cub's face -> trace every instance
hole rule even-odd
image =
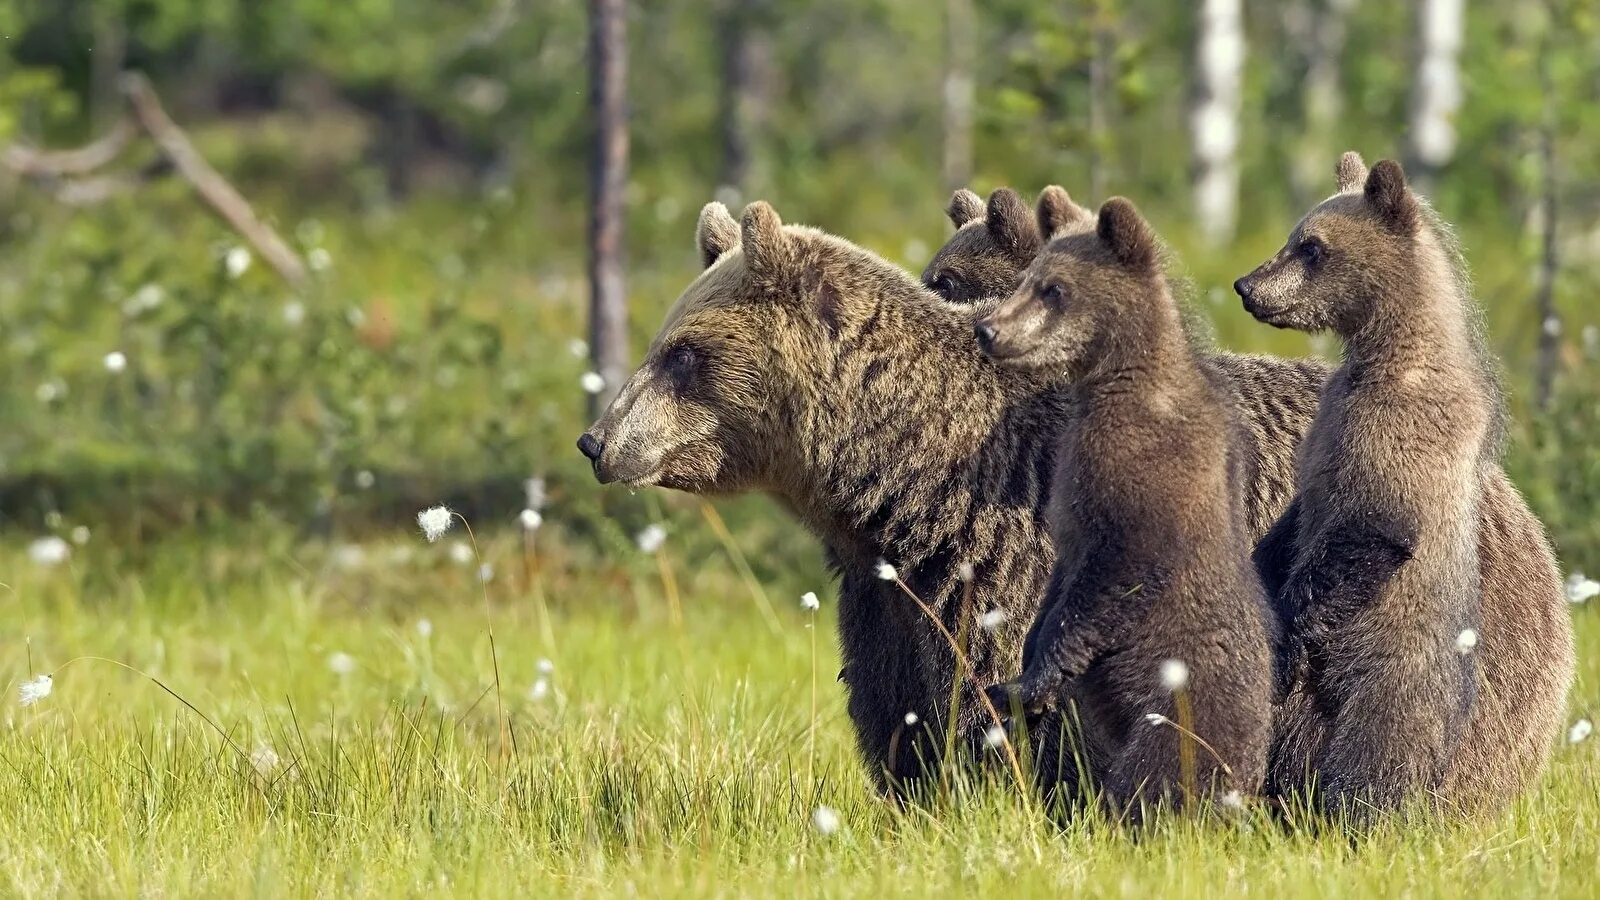
[[[1411,238],[1417,226],[1417,206],[1396,163],[1382,161],[1369,173],[1356,154],[1346,154],[1338,168],[1340,192],[1317,206],[1298,223],[1279,252],[1233,284],[1247,311],[1259,320],[1272,326],[1313,332],[1331,330],[1345,337],[1355,333],[1371,318],[1374,301],[1383,287],[1401,276],[1411,257]]]
[[[947,301],[965,303],[1009,295],[1014,289],[1021,274],[1041,246],[1042,240],[1033,216],[1016,192],[1002,187],[994,192],[986,205],[971,191],[959,190],[952,198],[947,213],[957,230],[927,265],[920,279],[927,288]]]
[[[1045,247],[1025,272],[1015,292],[973,328],[981,350],[1000,364],[1012,367],[1047,370],[1075,378],[1091,368],[1101,351],[1104,336],[1115,330],[1127,302],[1141,302],[1159,276],[1155,237],[1129,201],[1115,197],[1102,208],[1097,221],[1090,216],[1084,228],[1055,231],[1059,236]]]

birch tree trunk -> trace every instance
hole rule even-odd
[[[764,0],[729,0],[723,12],[721,34],[723,57],[721,128],[722,152],[721,185],[744,197],[750,191],[757,174],[759,136],[766,122],[765,71],[770,48],[764,29]]]
[[[626,101],[626,41],[624,0],[590,0],[590,27],[591,108],[593,123],[590,242],[590,345],[594,369],[604,381],[601,390],[591,395],[591,415],[598,415],[620,387],[627,374],[626,311],[624,276],[624,223],[629,144]]]
[[[1328,193],[1329,173],[1337,154],[1348,148],[1335,146],[1337,127],[1343,108],[1341,65],[1347,32],[1346,23],[1358,0],[1307,0],[1294,8],[1294,20],[1288,29],[1302,49],[1305,73],[1301,88],[1301,104],[1304,125],[1292,174],[1298,206],[1305,206]]]
[[[1458,57],[1463,43],[1465,0],[1420,0],[1417,9],[1417,66],[1413,82],[1410,114],[1408,160],[1414,177],[1426,191],[1434,174],[1454,156],[1457,138],[1453,120],[1462,100]]]
[[[1556,166],[1556,124],[1555,91],[1550,69],[1552,22],[1547,22],[1539,53],[1538,78],[1542,98],[1538,142],[1541,176],[1539,209],[1541,252],[1536,293],[1536,301],[1540,326],[1536,375],[1536,404],[1541,411],[1549,409],[1554,396],[1554,386],[1559,364],[1560,339],[1564,326],[1555,304],[1555,289],[1559,271],[1557,232],[1559,187]]]
[[[1242,75],[1245,50],[1241,0],[1201,0],[1196,53],[1196,95],[1190,118],[1194,163],[1193,199],[1195,216],[1203,238],[1215,247],[1232,238],[1237,223],[1238,173],[1236,154],[1239,141],[1239,120],[1242,97]]]
[[[946,189],[951,191],[968,186],[973,173],[973,117],[974,95],[973,57],[975,49],[974,20],[971,0],[945,0],[945,70],[943,82],[943,177]]]

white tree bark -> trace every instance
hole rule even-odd
[[[945,29],[945,69],[942,89],[943,103],[943,173],[946,190],[952,190],[967,187],[973,173],[973,126],[974,88],[973,59],[976,37],[973,33],[974,19],[971,0],[946,0]]]
[[[1194,210],[1203,238],[1214,245],[1224,243],[1233,236],[1237,220],[1239,176],[1236,155],[1239,139],[1243,65],[1245,49],[1241,0],[1201,0],[1196,53],[1196,95],[1190,118],[1194,160]]]
[[[1417,34],[1418,46],[1417,67],[1413,84],[1409,138],[1411,160],[1422,168],[1422,175],[1449,162],[1455,151],[1457,138],[1453,120],[1462,100],[1458,57],[1463,43],[1465,8],[1464,0],[1421,0],[1418,6]]]

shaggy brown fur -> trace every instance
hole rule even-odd
[[[1315,208],[1296,226],[1283,250],[1235,285],[1249,310],[1265,323],[1305,330],[1332,330],[1345,340],[1346,360],[1326,385],[1317,419],[1300,452],[1297,497],[1256,551],[1264,579],[1292,623],[1286,668],[1294,683],[1272,769],[1276,790],[1303,788],[1311,772],[1324,807],[1361,820],[1419,794],[1465,804],[1511,795],[1540,767],[1559,720],[1572,665],[1571,638],[1552,559],[1542,535],[1499,469],[1501,402],[1493,364],[1483,347],[1471,294],[1449,233],[1406,184],[1398,163],[1382,161],[1368,175],[1358,157],[1347,153],[1338,166],[1340,192]],[[1456,639],[1468,628],[1479,636],[1476,648],[1462,653]]]
[[[974,309],[944,303],[906,274],[863,249],[813,229],[781,225],[771,207],[758,202],[745,211],[737,245],[704,238],[730,235],[728,211],[713,203],[702,213],[700,252],[714,261],[677,301],[640,367],[581,443],[600,480],[669,487],[704,494],[758,491],[772,494],[823,541],[841,572],[840,625],[849,708],[864,756],[886,787],[915,778],[939,753],[958,665],[946,641],[898,585],[875,577],[876,561],[885,559],[950,632],[970,634],[971,677],[962,681],[958,729],[973,744],[990,724],[978,709],[977,689],[1018,668],[1023,633],[1035,615],[1052,559],[1044,515],[1051,451],[1037,436],[1055,433],[1067,416],[1065,394],[1033,375],[1001,369],[983,357],[971,340]],[[977,621],[993,609],[1004,617],[1000,627],[986,631]],[[966,566],[973,576],[968,595],[959,574]]]
[[[1223,376],[1191,347],[1163,275],[1155,237],[1130,202],[1116,197],[1102,207],[1097,229],[1054,239],[1031,265],[1016,293],[979,325],[992,355],[1008,366],[1067,373],[1077,414],[1059,434],[1050,515],[1057,558],[1044,608],[1029,638],[1020,681],[990,689],[996,705],[1037,714],[1069,697],[1079,712],[1088,759],[1114,808],[1138,815],[1143,802],[1181,803],[1186,786],[1204,792],[1259,792],[1266,764],[1277,618],[1249,558],[1254,542],[1246,521],[1242,433]],[[1185,785],[1177,729],[1146,718],[1154,713],[1179,721],[1206,742]],[[1182,713],[1158,673],[1175,659],[1188,666]],[[1058,211],[1041,203],[1041,231],[1056,231],[1048,218]]]
[[[962,303],[1007,296],[1015,286],[1016,274],[1028,265],[1044,242],[1034,216],[1017,192],[1002,187],[992,193],[985,210],[971,191],[958,190],[952,198],[948,214],[957,231],[929,263],[922,276],[923,285],[946,300]]]

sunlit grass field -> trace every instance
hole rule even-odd
[[[149,896],[418,895],[880,896],[884,895],[1099,896],[1595,896],[1600,846],[1600,739],[1560,744],[1545,782],[1511,811],[1481,822],[1392,827],[1354,844],[1331,835],[1287,832],[1255,813],[1224,822],[1171,821],[1136,836],[1093,817],[1062,827],[1002,779],[928,806],[899,811],[878,800],[856,759],[837,670],[832,587],[813,564],[753,584],[726,550],[668,538],[655,556],[634,547],[611,554],[527,542],[511,527],[484,534],[476,557],[460,527],[432,546],[397,523],[394,534],[352,543],[308,543],[272,528],[140,549],[137,564],[109,536],[93,535],[59,565],[41,565],[15,540],[0,553],[0,668],[7,682],[0,734],[0,894]],[[1581,665],[1572,718],[1590,714],[1600,682],[1600,630],[1593,608],[1577,607]],[[22,683],[53,671],[50,695],[29,706],[18,702]],[[803,612],[798,596],[812,588],[824,598],[820,614]],[[838,814],[831,834],[814,825],[818,806]],[[480,588],[480,557],[493,571]]]

